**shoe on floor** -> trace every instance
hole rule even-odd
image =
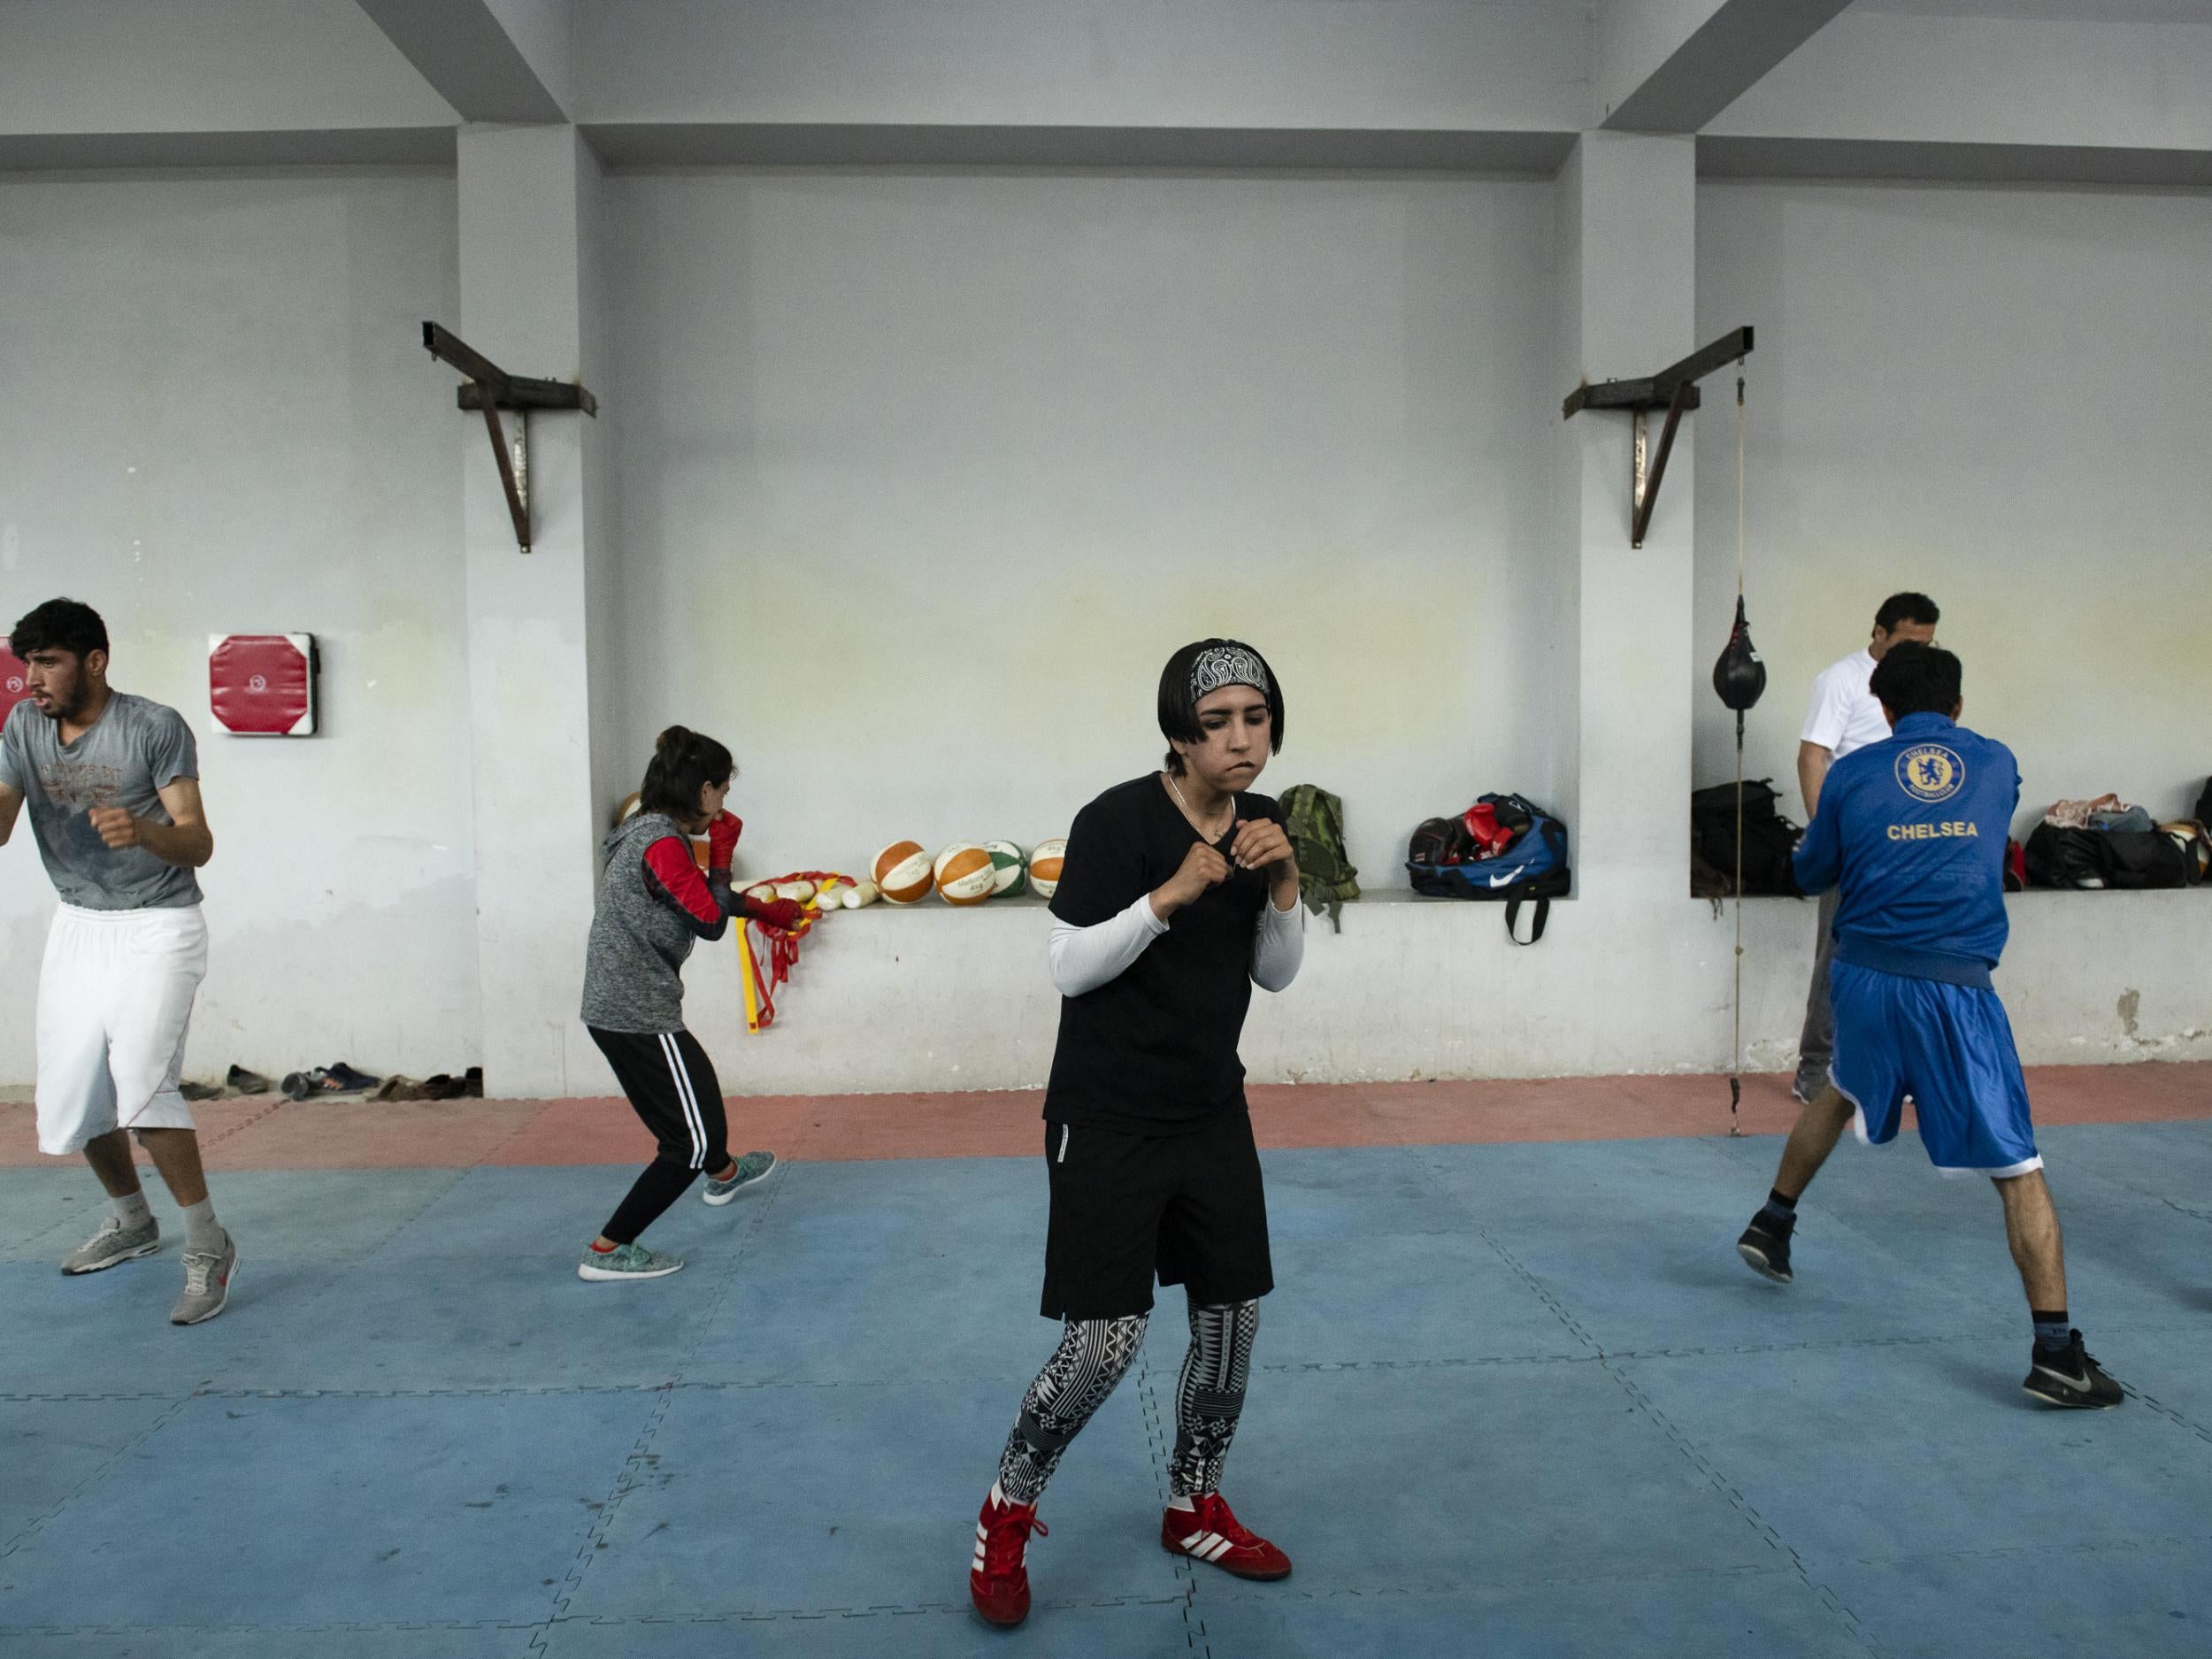
[[[157,1221],[150,1218],[141,1226],[127,1229],[112,1215],[106,1217],[95,1235],[63,1259],[60,1271],[72,1276],[100,1271],[133,1259],[156,1253],[161,1248]]]
[[[613,1251],[602,1253],[588,1246],[577,1269],[579,1278],[590,1281],[639,1280],[663,1278],[680,1271],[686,1265],[681,1258],[672,1254],[657,1252],[634,1242],[618,1245]]]
[[[234,1064],[229,1067],[226,1079],[226,1085],[243,1095],[260,1095],[273,1092],[273,1087],[267,1077]]]
[[[777,1160],[773,1152],[750,1151],[737,1159],[734,1172],[728,1181],[718,1181],[709,1176],[702,1196],[706,1203],[716,1206],[725,1205],[731,1202],[740,1190],[765,1178],[776,1165]]]
[[[1022,1624],[1030,1610],[1031,1596],[1025,1566],[1025,1548],[1030,1534],[1048,1535],[1048,1530],[1037,1519],[1035,1505],[1013,1503],[1004,1499],[995,1483],[986,1498],[978,1523],[971,1574],[971,1598],[979,1614],[995,1627],[1010,1628]]]
[[[1738,1253],[1748,1265],[1766,1278],[1785,1284],[1794,1281],[1790,1257],[1791,1239],[1793,1234],[1794,1221],[1778,1229],[1763,1214],[1755,1217],[1737,1242]]]
[[[238,1253],[234,1240],[226,1232],[221,1252],[184,1251],[182,1258],[186,1277],[185,1287],[171,1313],[171,1323],[180,1325],[195,1325],[211,1319],[224,1310],[237,1267]]]
[[[316,1067],[286,1075],[281,1083],[281,1093],[288,1098],[296,1101],[320,1096],[332,1096],[362,1092],[375,1087],[382,1079],[360,1071],[341,1061],[329,1067]]]
[[[1282,1550],[1241,1526],[1218,1492],[1195,1495],[1192,1510],[1167,1508],[1163,1517],[1162,1546],[1168,1550],[1214,1564],[1240,1578],[1270,1582],[1289,1577],[1293,1565]]]
[[[2038,1348],[2033,1353],[2031,1370],[2023,1385],[2026,1392],[2055,1406],[2080,1409],[2105,1409],[2119,1405],[2124,1397],[2122,1386],[2100,1367],[2093,1357],[2086,1354],[2082,1334],[2078,1329],[2071,1331],[2068,1348],[2055,1354]]]

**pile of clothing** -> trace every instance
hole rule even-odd
[[[2055,888],[2102,889],[2175,888],[2197,885],[2212,874],[2212,840],[2202,819],[2212,809],[2212,784],[2208,782],[2195,818],[2159,824],[2147,809],[2127,803],[2111,793],[2088,800],[2055,802],[2022,849],[2014,866],[2028,886]]]

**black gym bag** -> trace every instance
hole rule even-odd
[[[1742,894],[1803,896],[1793,877],[1793,855],[1803,830],[1777,810],[1778,794],[1769,780],[1746,780],[1742,785]],[[1732,885],[1737,866],[1738,819],[1735,786],[1732,781],[1694,791],[1691,799],[1693,846],[1697,856]]]
[[[2110,831],[2058,827],[2047,822],[2035,826],[2024,849],[2031,886],[2062,888],[2101,887],[2130,890],[2177,888],[2193,884],[2197,870],[2191,851],[2164,831]]]

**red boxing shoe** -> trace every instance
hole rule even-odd
[[[1170,1507],[1164,1515],[1161,1542],[1167,1550],[1215,1564],[1238,1577],[1257,1580],[1278,1580],[1290,1576],[1293,1566],[1286,1555],[1271,1543],[1251,1533],[1238,1521],[1218,1492],[1194,1495],[1192,1511]]]
[[[1025,1548],[1030,1532],[1048,1536],[1048,1530],[1036,1517],[1036,1506],[1013,1503],[1003,1499],[995,1483],[980,1512],[971,1576],[971,1596],[980,1617],[996,1627],[1020,1625],[1030,1610],[1031,1596],[1025,1567]]]

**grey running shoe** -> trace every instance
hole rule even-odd
[[[703,1195],[706,1203],[716,1206],[728,1204],[740,1190],[765,1178],[776,1165],[777,1160],[773,1152],[750,1151],[737,1159],[735,1171],[726,1182],[708,1178]]]
[[[170,1315],[172,1324],[187,1326],[209,1320],[224,1310],[239,1258],[234,1240],[226,1233],[220,1253],[185,1250],[182,1258],[186,1274],[186,1286]]]
[[[669,1276],[681,1270],[685,1264],[681,1258],[672,1254],[657,1252],[634,1242],[618,1246],[614,1251],[601,1254],[588,1246],[577,1270],[579,1278],[589,1281],[611,1281],[649,1279]]]
[[[94,1236],[63,1259],[60,1271],[68,1275],[81,1275],[102,1271],[135,1258],[156,1253],[160,1248],[158,1223],[150,1217],[141,1226],[127,1229],[112,1215],[106,1217]]]

